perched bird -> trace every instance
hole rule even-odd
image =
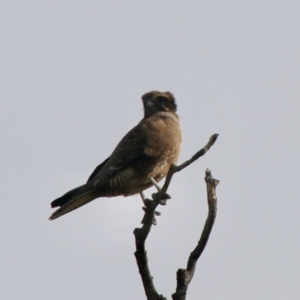
[[[179,156],[181,143],[181,131],[179,122],[179,118],[176,112],[176,105],[174,97],[170,92],[151,91],[143,95],[142,98],[144,109],[144,117],[135,127],[126,134],[116,147],[110,156],[99,165],[95,169],[88,179],[87,183],[71,190],[51,203],[51,207],[61,207],[53,213],[49,219],[53,220],[88,203],[93,200],[100,197],[128,196],[143,192],[146,189],[152,186],[154,181],[158,182],[166,176],[169,169],[170,165],[177,162]]]

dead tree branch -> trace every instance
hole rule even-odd
[[[145,247],[145,242],[153,224],[155,219],[155,209],[160,204],[165,205],[168,198],[170,198],[167,191],[173,176],[177,172],[181,171],[207,152],[215,142],[219,134],[213,134],[210,138],[205,147],[192,156],[192,158],[178,166],[172,164],[169,170],[164,184],[162,188],[159,192],[152,195],[153,200],[146,199],[145,202],[143,224],[141,228],[136,228],[134,232],[136,247],[135,255],[137,263],[142,280],[147,300],[168,300],[164,296],[158,294],[155,288],[148,264],[147,253]],[[192,278],[195,268],[196,262],[204,249],[212,227],[209,230],[208,218],[202,234],[202,235],[197,247],[195,249],[191,254],[189,260],[187,270],[182,270],[183,274],[188,274],[189,278],[190,278],[186,285],[186,275],[179,276],[177,271],[177,287],[176,292],[173,296],[173,299],[185,299],[185,296],[188,285]],[[212,189],[210,189],[210,193],[208,189],[208,194],[212,194]],[[179,296],[184,294],[184,298],[178,298]],[[184,284],[180,284],[182,280]],[[211,182],[213,180],[211,176]],[[200,254],[198,254],[200,250]]]
[[[186,269],[178,269],[177,274],[177,283],[176,292],[172,296],[173,300],[185,300],[188,286],[192,279],[195,271],[197,261],[201,255],[206,245],[213,227],[216,216],[217,211],[217,207],[216,186],[218,185],[219,181],[213,178],[211,174],[210,170],[207,169],[205,179],[207,187],[207,197],[209,210],[207,219],[205,224],[199,241],[197,246],[191,253],[189,257]]]
[[[159,202],[146,199],[145,202],[145,214],[142,222],[143,224],[142,228],[135,228],[134,232],[136,243],[136,250],[135,255],[137,263],[142,280],[145,292],[148,300],[167,300],[163,295],[159,295],[154,287],[153,278],[151,275],[148,265],[148,261],[147,254],[145,247],[145,241],[151,229],[153,220],[155,215],[155,210],[159,203]]]

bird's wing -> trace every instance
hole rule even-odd
[[[89,177],[87,181],[87,183],[91,181],[101,170],[110,158],[109,156],[107,159],[97,166],[90,176]]]
[[[119,170],[126,166],[138,158],[144,155],[144,148],[145,144],[146,134],[142,129],[142,124],[138,124],[138,125],[128,132],[119,143],[114,150],[110,157],[97,167],[89,177],[88,182],[93,180],[98,181],[105,177],[106,178],[115,174]]]
[[[118,169],[122,168],[127,165],[138,157],[144,154],[145,138],[145,134],[142,130],[142,126],[138,125],[128,132],[124,137],[119,143],[113,152],[110,158],[105,167],[110,168]]]

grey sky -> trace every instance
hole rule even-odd
[[[172,199],[167,206],[159,209],[162,213],[147,242],[150,266],[158,291],[168,297],[175,289],[177,268],[186,266],[187,257],[197,242],[207,214],[204,171],[209,166],[214,177],[221,181],[217,189],[219,202],[217,220],[207,247],[200,261],[188,292],[188,299],[250,299],[298,299],[300,271],[299,261],[300,243],[299,165],[300,27],[300,1],[151,1],[18,1],[0,1],[0,60],[1,154],[0,267],[0,299],[45,300],[144,299],[144,293],[135,260],[133,231],[142,219],[142,203],[139,197],[99,199],[53,222],[47,220],[51,213],[50,202],[68,190],[85,182],[95,166],[108,157],[120,138],[142,118],[141,94],[154,89],[173,92],[176,98],[183,131],[183,144],[180,162],[186,160],[206,143],[210,135],[217,132],[220,136],[216,144],[201,160],[175,176],[170,189]]]

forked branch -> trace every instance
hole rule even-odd
[[[134,231],[136,247],[135,255],[137,263],[142,280],[145,292],[148,300],[168,300],[164,296],[158,294],[155,288],[148,264],[147,253],[145,247],[145,242],[147,237],[150,232],[156,214],[155,210],[159,204],[165,205],[167,200],[169,197],[167,191],[173,176],[177,172],[181,171],[206,153],[215,142],[219,134],[213,134],[210,138],[205,147],[192,156],[192,158],[178,166],[172,164],[169,170],[164,184],[162,188],[159,192],[152,195],[153,200],[146,199],[145,202],[143,224],[141,228],[136,228]],[[214,222],[211,223],[211,218],[215,219],[215,214],[213,215],[212,211],[216,211],[216,205],[215,188],[218,183],[218,181],[212,178],[210,173],[207,169],[205,180],[206,180],[209,206],[209,215],[204,228],[198,245],[191,254],[188,263],[187,269],[185,270],[180,269],[177,273],[177,284],[176,293],[172,295],[173,299],[180,300],[185,299],[186,290],[193,276],[197,260],[204,249]],[[210,198],[214,196],[215,202],[215,206],[211,204]]]

